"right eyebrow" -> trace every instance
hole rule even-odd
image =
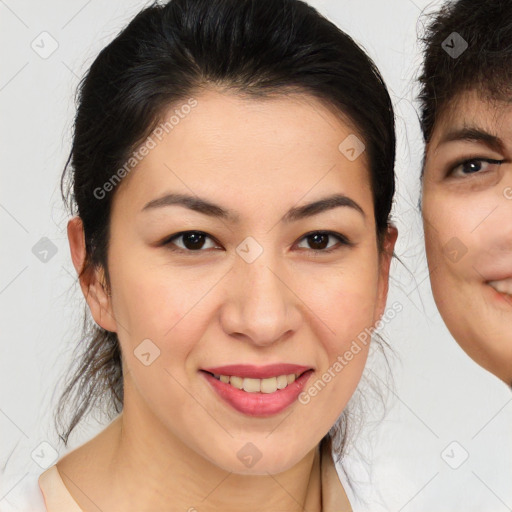
[[[479,142],[485,145],[496,152],[504,152],[504,143],[499,137],[478,127],[472,127],[470,126],[450,131],[443,136],[438,144],[438,147],[446,143],[457,141]]]

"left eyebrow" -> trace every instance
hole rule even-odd
[[[359,204],[347,196],[342,194],[335,194],[302,206],[292,208],[282,217],[281,221],[288,223],[312,216],[337,207],[348,207],[354,209],[362,214],[363,218],[366,217],[365,213]]]
[[[482,143],[491,149],[497,152],[503,152],[504,148],[503,141],[498,137],[480,128],[472,126],[450,131],[442,137],[438,145],[439,146],[448,142],[461,141],[477,142]]]

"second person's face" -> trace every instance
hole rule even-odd
[[[512,324],[512,107],[506,103],[488,102],[474,92],[463,93],[440,117],[427,147],[424,170],[422,207],[427,255],[434,298],[447,327],[460,345],[476,362],[508,383],[512,383],[512,335],[509,329]]]

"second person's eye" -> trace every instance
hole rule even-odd
[[[450,170],[449,175],[452,176],[465,176],[482,172],[487,172],[493,170],[493,166],[499,166],[504,160],[486,159],[480,158],[474,158],[459,163]]]

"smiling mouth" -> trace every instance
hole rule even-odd
[[[489,281],[486,283],[493,288],[496,291],[501,294],[512,296],[512,278],[509,278],[501,280]]]
[[[220,381],[230,385],[240,390],[250,393],[272,393],[286,388],[305,373],[312,371],[311,369],[296,373],[285,374],[261,379],[228,375],[215,374],[204,370],[201,370]]]
[[[512,305],[512,278],[508,278],[500,280],[488,281],[485,284],[489,285],[496,293],[496,298],[500,299],[508,304]]]

